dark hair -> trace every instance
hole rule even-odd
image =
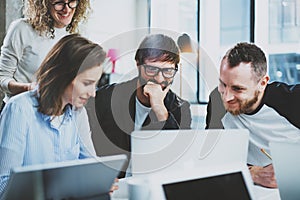
[[[67,87],[76,77],[80,73],[95,66],[100,66],[104,62],[106,55],[102,47],[97,44],[93,43],[77,34],[72,34],[62,38],[58,42],[51,50],[48,54],[37,72],[37,82],[39,86],[37,97],[39,103],[38,108],[39,112],[49,115],[58,115],[61,110],[62,102],[61,98],[64,92]]]
[[[189,48],[191,48],[191,39],[188,34],[184,33],[182,35],[178,37],[177,42],[178,46],[180,50],[180,51],[184,51],[184,49],[188,47]]]
[[[141,65],[145,63],[145,61],[156,61],[169,62],[176,65],[180,62],[179,50],[174,40],[171,38],[165,35],[161,34],[154,34],[148,36],[144,38],[139,47],[135,55],[135,58],[137,65]]]
[[[251,67],[253,71],[253,75],[254,75],[257,81],[264,76],[267,72],[267,63],[266,58],[264,53],[259,47],[254,44],[243,42],[244,43],[239,43],[229,50],[227,52],[223,59],[227,59],[227,61],[230,67],[235,67],[239,65],[241,63],[251,63]]]

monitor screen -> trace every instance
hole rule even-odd
[[[32,200],[49,199],[55,200],[70,199],[109,199],[109,192],[114,181],[121,169],[127,159],[125,155],[116,155],[112,156],[107,156],[77,160],[68,161],[53,163],[48,163],[36,165],[32,165],[14,168],[5,193],[6,197],[5,199],[13,200],[28,199]]]
[[[233,173],[215,176],[197,179],[179,182],[167,184],[163,184],[163,188],[165,195],[166,200],[176,200],[187,199],[191,200],[195,199],[208,199],[212,200],[227,199],[237,200],[242,199],[244,200],[251,199],[246,186],[243,176],[241,172]]]

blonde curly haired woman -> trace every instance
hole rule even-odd
[[[79,23],[86,20],[90,10],[90,4],[89,0],[24,0],[24,18],[18,19],[11,24],[5,37],[1,48],[0,65],[0,88],[5,94],[1,111],[10,97],[19,93],[33,89],[34,84],[32,79],[35,72],[36,72],[45,56],[58,40],[71,33],[77,33]]]

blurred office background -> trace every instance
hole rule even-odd
[[[81,26],[81,34],[99,43],[109,52],[110,60],[106,67],[107,79],[108,83],[124,81],[131,78],[137,74],[134,58],[136,48],[146,34],[153,33],[164,33],[170,35],[175,41],[182,33],[186,33],[192,38],[195,60],[190,62],[189,71],[184,65],[179,72],[178,79],[174,85],[173,89],[193,104],[193,112],[196,117],[201,117],[194,127],[203,128],[205,109],[209,94],[218,84],[218,73],[219,63],[226,50],[238,42],[246,41],[255,43],[263,49],[267,56],[271,81],[279,80],[291,84],[300,83],[300,0],[109,0],[91,0],[92,13],[87,23]],[[22,16],[22,0],[0,0],[0,40],[1,44],[6,31],[11,21]]]

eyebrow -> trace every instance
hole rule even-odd
[[[219,77],[219,82],[223,84],[223,85],[227,85],[222,81]]]
[[[97,80],[87,78],[83,78],[82,81],[87,81],[93,83],[97,82],[101,79]]]
[[[238,88],[244,90],[247,88],[241,85],[232,85],[229,87],[234,88]],[[219,82],[224,85],[227,86],[227,84],[225,84],[219,77]]]

